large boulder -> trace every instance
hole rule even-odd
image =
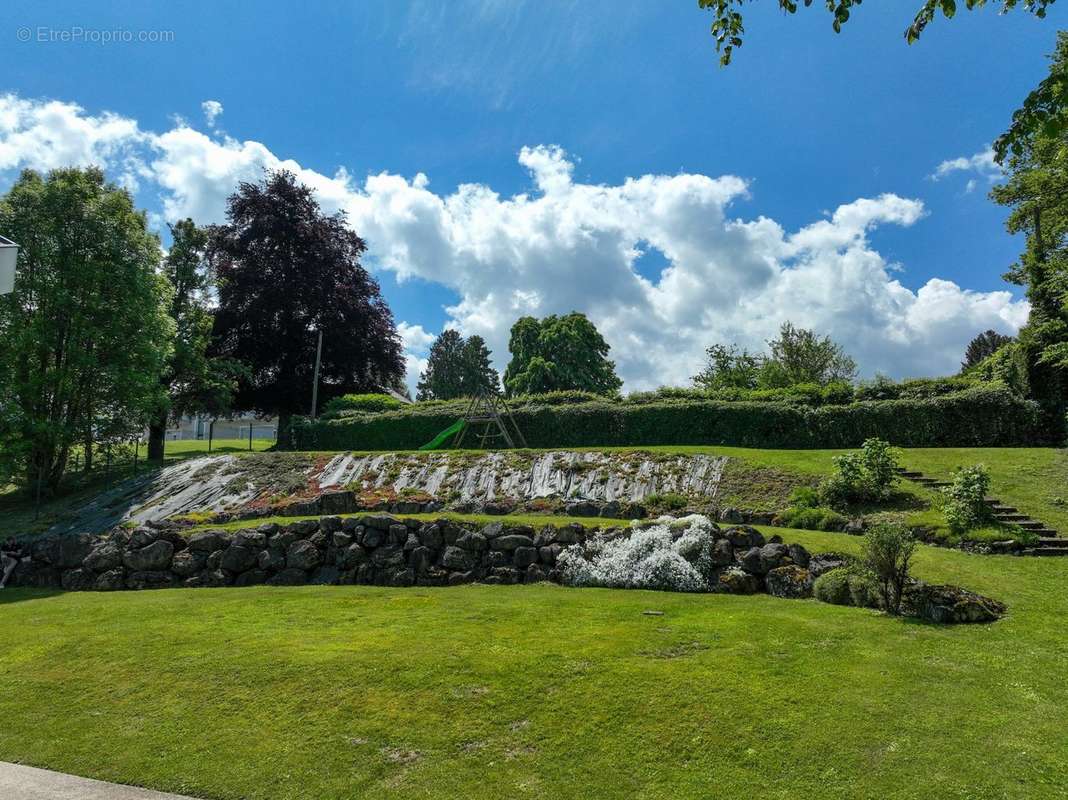
[[[244,572],[255,566],[257,562],[258,552],[251,548],[240,546],[235,543],[230,545],[223,553],[220,563],[221,568],[235,574]]]
[[[207,555],[203,553],[195,552],[188,549],[174,555],[171,566],[171,570],[177,575],[184,578],[189,578],[199,572],[205,567],[207,559]]]
[[[94,588],[98,591],[115,591],[123,589],[125,585],[125,570],[121,566],[103,573],[98,576]]]
[[[78,568],[64,572],[61,581],[62,588],[67,591],[87,591],[95,588],[97,577],[93,571],[83,568]]]
[[[233,536],[232,545],[250,550],[254,550],[258,551],[267,547],[267,535],[257,530],[240,530]]]
[[[449,546],[445,548],[442,558],[442,565],[449,570],[460,571],[468,571],[472,569],[477,562],[475,557],[467,551],[455,546]]]
[[[49,537],[34,542],[30,549],[34,561],[50,564],[60,570],[70,569],[81,566],[83,562],[93,549],[94,538],[85,533]]]
[[[726,568],[718,577],[717,582],[711,587],[713,591],[731,594],[754,594],[760,592],[762,588],[762,582],[760,578],[741,569],[733,566]]]
[[[538,561],[538,549],[532,547],[520,547],[515,550],[513,556],[514,564],[517,569],[524,570]]]
[[[317,567],[322,561],[321,555],[314,545],[309,540],[298,540],[288,547],[286,558],[286,564],[289,569],[308,570]]]
[[[766,574],[772,570],[785,565],[789,559],[789,549],[785,544],[781,543],[769,543],[760,548],[760,572]]]
[[[122,565],[123,561],[123,549],[117,544],[110,542],[102,542],[90,552],[83,562],[83,567],[98,573],[106,572]]]
[[[757,530],[749,526],[742,525],[729,528],[725,531],[724,535],[733,547],[741,549],[745,548],[762,547],[766,542],[765,537]]]
[[[284,568],[286,559],[285,553],[283,550],[272,547],[259,553],[257,557],[257,565],[259,569],[273,572]]]
[[[469,551],[478,552],[487,549],[487,540],[481,533],[469,531],[461,535],[454,545],[460,548]]]
[[[336,561],[339,568],[346,570],[355,568],[369,559],[368,553],[358,544],[351,544],[346,548],[339,551]]]
[[[714,566],[725,566],[731,564],[734,559],[734,550],[729,540],[725,539],[717,539],[714,544],[711,550],[711,561]]]
[[[188,540],[188,549],[194,552],[202,553],[206,555],[216,551],[225,549],[229,544],[230,538],[226,531],[220,530],[208,530],[190,536]]]
[[[788,545],[788,555],[795,565],[802,567],[807,569],[811,560],[811,556],[808,552],[802,545],[795,543]]]
[[[918,583],[907,588],[904,599],[905,608],[916,616],[937,623],[948,624],[993,622],[1005,614],[1006,608],[1003,603],[952,585],[933,585]]]
[[[495,538],[490,542],[490,547],[495,550],[506,551],[513,551],[522,547],[533,547],[533,537],[523,534],[506,534]]]
[[[159,539],[140,549],[127,551],[122,559],[124,564],[131,572],[161,572],[170,569],[175,547],[168,541]]]
[[[811,597],[814,579],[807,569],[796,565],[784,565],[770,570],[767,574],[765,580],[767,592],[776,597],[795,599]]]
[[[839,553],[829,552],[818,553],[810,557],[807,568],[814,578],[818,577],[832,570],[847,566],[852,563],[855,559],[849,556]]]

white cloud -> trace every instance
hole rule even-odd
[[[943,161],[938,166],[930,178],[936,181],[958,172],[972,173],[980,178],[992,183],[1002,178],[1004,173],[999,165],[995,161],[993,148],[988,148],[971,156],[963,156]],[[969,179],[964,190],[969,193],[973,191],[978,184],[975,177]]]
[[[223,107],[222,103],[216,100],[206,100],[201,103],[201,107],[205,117],[208,126],[214,129],[218,117],[223,113]]]
[[[436,337],[432,334],[427,332],[420,324],[413,325],[402,321],[397,326],[399,334],[403,343],[407,374],[407,384],[411,397],[415,398],[417,391],[417,385],[421,374],[426,368],[429,349]]]
[[[526,147],[517,156],[532,179],[531,192],[504,198],[480,182],[465,184],[448,194],[435,193],[426,175],[373,174],[358,183],[342,168],[330,177],[274,155],[262,142],[210,137],[180,121],[163,133],[143,133],[134,121],[111,115],[90,116],[77,105],[18,100],[0,97],[0,168],[96,162],[121,173],[136,161],[138,178],[158,189],[161,214],[168,220],[190,215],[203,224],[223,220],[226,199],[239,180],[257,180],[265,169],[288,168],[314,189],[326,211],[343,210],[369,245],[369,263],[405,279],[416,276],[448,287],[461,298],[449,311],[451,327],[486,337],[501,370],[506,365],[509,326],[520,315],[585,311],[604,333],[628,390],[685,382],[698,368],[706,345],[728,341],[759,350],[785,319],[832,335],[856,357],[867,375],[879,371],[898,376],[946,373],[955,369],[969,338],[988,327],[1012,334],[1026,320],[1028,306],[1006,292],[974,292],[935,277],[913,291],[893,276],[901,267],[890,263],[874,248],[869,235],[881,225],[912,226],[925,217],[923,202],[890,194],[843,203],[827,217],[791,232],[765,216],[744,220],[731,211],[733,203],[748,196],[748,182],[734,175],[645,175],[609,185],[575,182],[573,160],[559,147]],[[411,384],[418,380],[432,336],[416,322],[401,324]],[[667,265],[653,281],[640,275],[634,264],[646,251],[658,251]],[[942,175],[963,169],[948,161]],[[972,170],[987,163],[974,156]]]

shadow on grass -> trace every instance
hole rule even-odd
[[[19,602],[23,602],[44,599],[66,593],[62,590],[58,589],[48,589],[17,587],[11,587],[0,590],[0,606]]]

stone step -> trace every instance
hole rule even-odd
[[[1019,551],[1022,556],[1040,556],[1045,557],[1064,556],[1068,556],[1068,546],[1063,547],[1029,548]]]
[[[1053,540],[1061,542],[1068,541],[1062,537],[1060,535],[1058,531],[1048,528],[1030,530],[1029,532],[1040,537],[1040,541],[1044,539],[1049,540]]]
[[[1014,523],[1021,528],[1031,531],[1041,530],[1045,530],[1047,529],[1044,523],[1031,519],[1026,519],[1022,521],[1018,521]]]
[[[913,480],[924,477],[923,473],[914,471],[908,471],[901,469],[898,474],[902,477],[906,479],[911,479]]]
[[[1008,514],[1014,514],[1019,513],[1017,508],[1011,506],[999,505],[992,505],[991,509],[995,515],[1003,513]]]
[[[1035,547],[1061,547],[1068,546],[1068,539],[1057,537],[1043,537],[1038,539]]]
[[[999,522],[1010,523],[1029,521],[1030,519],[1027,515],[1010,512],[995,512],[992,517]]]

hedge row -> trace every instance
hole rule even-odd
[[[935,398],[860,402],[844,405],[813,407],[788,403],[693,401],[636,404],[596,402],[551,406],[521,406],[513,414],[530,448],[599,446],[722,445],[774,448],[817,448],[856,447],[869,437],[878,436],[900,446],[1018,446],[1048,444],[1038,406],[1002,388],[975,388]],[[453,407],[433,406],[421,409],[418,405],[402,411],[315,421],[297,417],[293,427],[293,447],[303,450],[404,450],[418,448],[458,419]]]

